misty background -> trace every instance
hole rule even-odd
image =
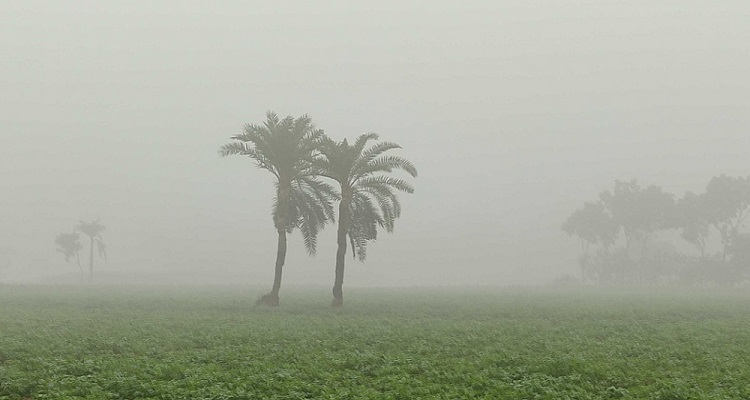
[[[367,263],[349,262],[345,285],[492,285],[545,283],[563,274],[577,274],[580,243],[559,228],[571,212],[619,179],[659,185],[680,197],[687,190],[700,192],[714,175],[748,175],[750,141],[750,1],[489,1],[436,3],[427,1],[337,2],[285,2],[7,1],[0,4],[0,247],[14,262],[0,273],[3,282],[53,281],[63,275],[77,278],[78,268],[55,251],[54,236],[71,230],[78,221],[101,218],[109,261],[97,262],[95,279],[128,282],[228,283],[271,284],[276,237],[270,217],[272,177],[242,157],[219,158],[216,151],[247,123],[261,123],[267,109],[284,116],[307,114],[335,140],[371,131],[404,146],[400,153],[419,168],[415,195],[402,196],[404,210],[393,235],[382,234],[368,249]],[[307,258],[298,233],[291,236],[283,284],[330,284],[333,277],[336,230],[330,225],[320,236],[317,258]]]

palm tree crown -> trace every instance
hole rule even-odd
[[[79,231],[90,237],[92,241],[95,241],[97,245],[99,256],[106,259],[106,246],[103,241],[101,234],[106,228],[97,219],[90,222],[80,221],[76,228]]]
[[[383,228],[389,233],[393,232],[395,220],[401,215],[401,207],[396,192],[414,193],[414,189],[411,184],[402,179],[389,176],[393,170],[403,170],[413,177],[417,177],[417,170],[411,162],[399,156],[385,155],[388,151],[402,148],[398,144],[391,142],[379,142],[365,149],[369,141],[378,141],[378,134],[368,133],[359,136],[351,146],[346,139],[340,142],[336,142],[327,137],[323,139],[321,149],[323,157],[316,159],[314,163],[319,173],[338,182],[341,188],[342,201],[339,218],[340,227],[346,234],[353,248],[353,255],[364,261],[366,257],[366,246],[368,241],[377,239],[377,227]]]
[[[312,168],[312,162],[316,156],[318,143],[323,136],[323,131],[315,128],[310,117],[305,115],[295,119],[291,115],[281,120],[274,112],[267,112],[265,123],[261,125],[247,124],[241,134],[230,137],[234,141],[222,146],[219,151],[220,156],[241,155],[250,157],[259,168],[266,170],[275,176],[276,191],[272,214],[274,225],[277,229],[290,233],[296,228],[300,228],[306,248],[311,255],[315,253],[318,234],[325,224],[334,219],[333,202],[338,197],[332,187],[318,179]]]
[[[98,219],[90,222],[80,221],[76,228],[79,231],[90,237],[101,238],[101,232],[105,230],[105,226],[100,223]]]
[[[90,237],[89,266],[89,280],[93,281],[94,257],[94,243],[96,242],[100,258],[103,257],[106,261],[106,248],[100,233],[106,229],[97,219],[90,222],[80,221],[76,228],[76,230],[81,232]]]

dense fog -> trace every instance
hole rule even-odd
[[[676,195],[702,191],[714,175],[747,176],[750,144],[750,27],[750,3],[741,0],[720,2],[675,0],[654,2],[574,1],[487,1],[438,4],[429,1],[335,2],[33,2],[11,0],[0,3],[0,269],[0,282],[78,282],[79,267],[56,251],[55,237],[82,221],[101,220],[108,260],[97,260],[96,282],[270,284],[277,242],[270,214],[274,188],[271,176],[242,157],[221,158],[216,151],[248,123],[262,123],[268,109],[282,116],[309,114],[316,125],[337,140],[372,131],[404,148],[394,153],[410,159],[419,170],[414,194],[401,196],[403,212],[392,235],[382,232],[369,248],[365,264],[349,259],[345,282],[351,286],[544,284],[566,274],[577,275],[580,243],[560,229],[569,214],[618,180],[655,184]],[[337,232],[331,224],[320,235],[317,257],[307,257],[298,232],[290,235],[284,285],[331,284]]]

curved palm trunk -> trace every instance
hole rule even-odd
[[[276,263],[275,261],[274,282],[271,291],[257,300],[256,304],[259,305],[275,307],[279,305],[279,292],[281,284],[282,274],[287,248],[286,228],[288,215],[288,209],[290,201],[291,182],[287,184],[280,184],[280,188],[278,193],[279,205],[277,210],[278,214],[275,223],[278,234]]]
[[[274,281],[271,293],[275,293],[278,298],[278,293],[280,289],[282,273],[282,269],[285,262],[285,258],[287,247],[286,231],[282,230],[278,230],[277,254],[275,266],[275,272]]]
[[[277,254],[276,258],[274,280],[271,292],[264,296],[263,304],[270,306],[279,306],[279,292],[281,284],[283,266],[285,262],[285,258],[287,249],[287,244],[286,231],[282,229],[278,230]]]
[[[89,269],[89,282],[93,282],[93,275],[94,263],[93,259],[94,255],[93,251],[94,249],[94,240],[93,236],[91,237],[90,238],[90,248]]]
[[[339,205],[339,220],[337,238],[337,249],[335,271],[335,279],[333,289],[333,299],[331,305],[333,307],[339,307],[343,306],[343,283],[345,264],[345,257],[347,249],[347,237],[349,221],[347,210],[348,208],[348,201],[342,199]]]
[[[277,255],[275,265],[274,280],[272,288],[270,292],[262,296],[257,300],[256,304],[259,305],[275,307],[279,305],[279,292],[281,284],[282,274],[287,248],[287,244],[286,231],[283,229],[278,229]]]
[[[81,279],[82,284],[84,281],[84,275],[82,267],[80,260],[80,256],[79,251],[76,251],[76,255],[77,263],[79,267],[80,271]]]

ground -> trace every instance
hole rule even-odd
[[[746,290],[594,289],[590,288],[544,289],[348,289],[345,308],[331,310],[329,288],[282,289],[281,308],[253,307],[262,288],[240,287],[65,287],[0,285],[0,399],[473,399],[750,399],[750,293]]]

